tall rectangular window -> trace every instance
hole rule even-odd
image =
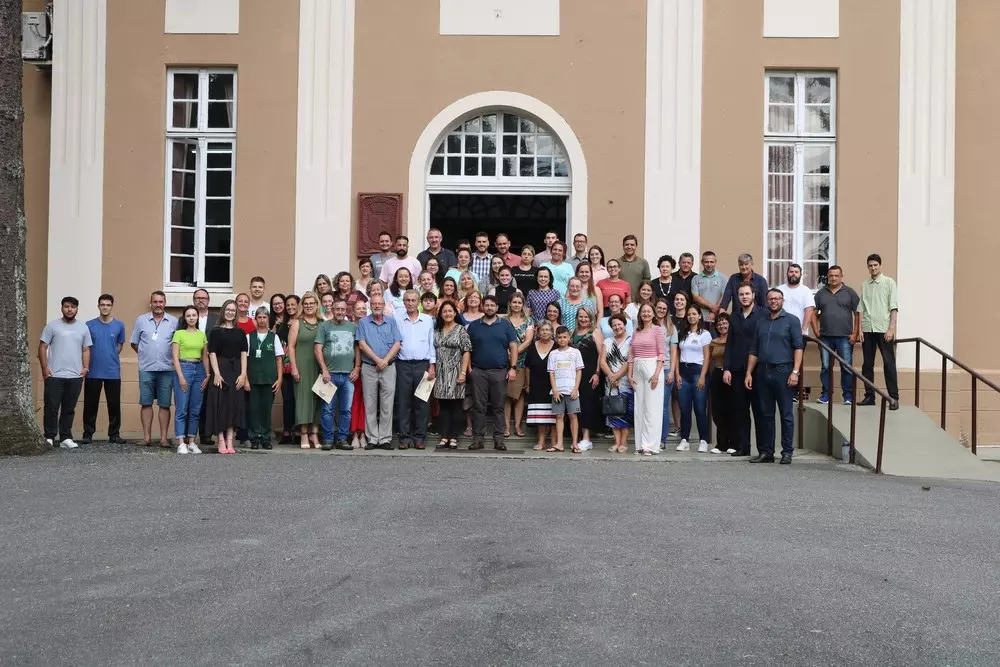
[[[835,262],[836,75],[832,73],[810,72],[769,72],[765,77],[764,185],[765,273],[770,285],[784,284],[788,267],[793,262],[803,266],[803,283],[814,289],[824,282],[828,267]]]
[[[232,287],[234,157],[236,130],[236,73],[234,69],[208,69],[169,69],[167,79],[166,174],[165,197],[165,285],[170,286]]]

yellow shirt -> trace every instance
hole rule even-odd
[[[178,330],[173,333],[172,342],[179,345],[179,358],[183,360],[201,360],[204,347],[207,345],[207,337],[203,331],[190,332],[185,330]]]

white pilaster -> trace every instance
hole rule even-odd
[[[47,318],[52,319],[60,315],[60,302],[63,296],[72,295],[80,300],[80,318],[88,318],[96,313],[97,300],[102,291],[106,28],[106,0],[55,0],[53,12],[53,34],[54,40],[52,76],[48,256],[47,261]]]
[[[354,65],[355,0],[300,0],[297,149],[294,286],[299,290],[310,289],[317,274],[330,272],[339,267],[349,266],[351,257],[352,198],[351,191]],[[331,244],[317,241],[332,238],[339,242]]]
[[[951,317],[942,317],[926,306],[935,303],[951,303],[954,295],[955,155],[955,94],[956,0],[901,0],[898,225],[898,266],[899,302],[898,333],[900,337],[922,337],[951,353],[954,345],[954,325]],[[899,366],[913,367],[913,347],[905,346],[899,349]],[[934,266],[933,280],[927,280],[929,264]]]
[[[646,125],[644,225],[642,254],[651,258],[667,252],[676,255],[687,250],[698,256],[700,248],[700,219],[703,15],[702,0],[647,0]]]

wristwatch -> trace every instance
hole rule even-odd
[[[790,372],[792,373],[790,374],[799,375],[799,371],[798,370],[794,370]]]

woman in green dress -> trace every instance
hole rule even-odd
[[[309,449],[311,444],[316,450],[321,447],[318,435],[320,416],[320,405],[319,400],[312,391],[312,386],[319,374],[319,369],[314,352],[315,339],[320,320],[318,315],[319,301],[315,292],[307,292],[302,295],[297,318],[292,321],[288,336],[288,341],[291,372],[295,385],[295,423],[300,429],[300,448]]]

